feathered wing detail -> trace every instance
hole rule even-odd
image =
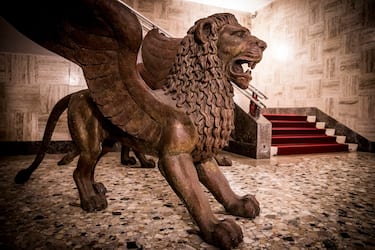
[[[101,111],[112,123],[128,133],[138,138],[146,140],[157,137],[161,132],[160,124],[155,119],[159,114],[157,109],[151,110],[148,105],[154,101],[154,106],[159,106],[158,101],[139,75],[136,69],[136,58],[142,39],[142,31],[138,20],[128,8],[116,0],[64,0],[54,1],[38,0],[36,1],[25,1],[21,7],[17,1],[3,1],[0,7],[2,16],[25,35],[46,48],[74,62],[82,67],[91,95]]]
[[[147,33],[143,41],[142,46],[142,51],[143,67],[141,67],[141,74],[151,88],[155,89],[159,89],[163,87],[166,83],[169,72],[173,65],[178,49],[178,47],[182,39],[178,38],[169,38],[164,35],[159,33],[157,29],[153,29]],[[160,53],[161,50],[164,53]]]

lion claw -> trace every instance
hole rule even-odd
[[[239,216],[252,219],[258,216],[260,212],[260,208],[259,203],[256,199],[254,195],[252,195],[248,194],[240,198],[234,203],[230,204],[226,209],[227,212],[233,215]]]
[[[239,225],[235,223],[233,219],[225,219],[214,225],[213,231],[211,233],[211,244],[212,244],[221,249],[231,249],[237,247],[243,240],[243,235],[242,230]]]
[[[81,200],[81,208],[86,211],[88,212],[92,212],[104,210],[108,205],[107,201],[104,195],[100,194],[97,194],[99,195],[89,197],[88,199]]]
[[[101,194],[103,195],[107,193],[107,190],[103,183],[99,182],[97,182],[93,184],[94,189],[97,194]]]

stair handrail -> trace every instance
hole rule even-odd
[[[254,87],[246,89],[242,89],[235,84],[232,83],[233,87],[250,100],[252,101],[258,106],[262,108],[266,108],[266,106],[263,102],[258,99],[254,98],[252,95],[253,89],[255,89]],[[266,95],[265,98],[263,99],[267,99]]]
[[[249,83],[249,87],[248,88],[253,92],[254,92],[263,99],[267,100],[268,98],[265,94],[250,84]]]
[[[140,13],[124,2],[120,0],[117,0],[121,3],[131,10],[130,11],[134,13],[137,17],[141,23],[142,27],[149,31],[155,28],[156,28],[162,33],[168,37],[173,37],[173,35],[161,27],[155,24],[149,19]]]
[[[232,83],[232,84],[243,96],[247,97],[250,101],[250,106],[252,102],[253,103],[257,106],[257,112],[253,114],[252,114],[251,109],[249,113],[254,116],[254,117],[258,117],[259,115],[259,109],[262,108],[266,108],[266,105],[260,100],[258,98],[267,100],[269,98],[259,90],[257,89],[253,86],[249,84],[249,86],[247,89],[243,89],[239,88],[236,84]],[[173,37],[173,35],[164,29],[159,26],[155,24],[149,19],[137,11],[127,4],[120,0],[117,0],[120,2],[132,11],[137,17],[140,21],[142,25],[142,27],[149,31],[152,29],[156,28],[167,37]]]

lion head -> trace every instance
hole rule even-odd
[[[199,142],[192,154],[195,161],[204,161],[212,157],[228,143],[233,126],[234,113],[233,88],[230,82],[233,82],[243,89],[247,88],[251,77],[251,71],[262,58],[262,53],[266,46],[266,43],[251,35],[248,29],[240,25],[234,16],[228,13],[220,13],[199,20],[189,30],[181,42],[173,65],[167,78],[167,83],[164,89],[166,94],[171,96],[176,102],[177,107],[184,108],[196,125],[199,136]]]

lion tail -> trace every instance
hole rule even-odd
[[[63,98],[58,101],[53,108],[49,116],[44,133],[42,143],[34,160],[31,165],[27,168],[20,170],[17,174],[15,178],[15,183],[19,184],[23,184],[29,179],[32,174],[38,167],[42,161],[44,157],[50,141],[54,130],[59,119],[61,115],[67,108],[72,94],[69,94]]]

